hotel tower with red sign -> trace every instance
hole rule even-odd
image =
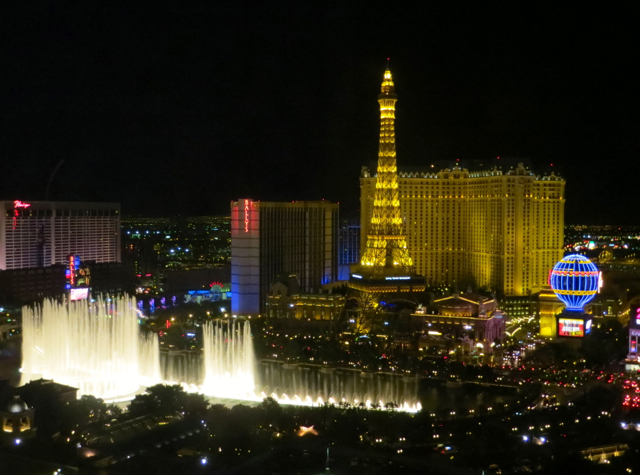
[[[4,214],[0,221],[0,270],[12,270],[51,266],[57,264],[67,264],[69,255],[73,254],[81,257],[83,261],[92,261],[96,263],[121,262],[120,241],[120,205],[116,203],[64,202],[24,202],[16,199],[15,201],[0,201],[0,213]]]
[[[267,202],[242,199],[231,203],[231,245],[232,313],[238,315],[256,315],[264,311],[266,299],[271,285],[275,283],[279,275],[284,273],[296,276],[302,292],[307,293],[319,292],[321,285],[337,280],[338,270],[338,204],[325,201]]]

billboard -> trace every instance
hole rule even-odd
[[[71,288],[70,291],[69,296],[69,300],[72,301],[78,300],[87,299],[89,295],[89,288]]]
[[[587,335],[591,332],[592,320],[590,319],[580,319],[563,317],[559,314],[558,321],[558,336],[565,337],[583,337]]]

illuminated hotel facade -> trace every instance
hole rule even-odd
[[[396,155],[395,120],[395,106],[397,98],[391,72],[387,64],[378,100],[380,107],[380,128],[377,173],[371,184],[371,197],[367,214],[361,214],[361,239],[362,247],[360,265],[353,267],[349,282],[350,287],[365,292],[377,293],[416,292],[424,291],[424,279],[415,273],[415,266],[407,245],[407,237],[402,215]]]
[[[427,284],[470,284],[495,290],[500,289],[508,296],[528,295],[539,292],[547,283],[550,270],[563,254],[565,187],[565,179],[553,173],[543,176],[536,174],[522,163],[515,163],[507,169],[503,161],[495,160],[491,167],[488,161],[470,161],[468,167],[462,167],[458,164],[409,172],[399,172],[398,183],[400,206],[407,238],[407,246],[418,274],[425,277]],[[363,167],[360,180],[361,190],[361,242],[365,242],[373,213],[377,179],[367,167]]]
[[[339,204],[326,201],[270,202],[242,199],[231,203],[231,271],[232,313],[238,315],[255,315],[263,313],[271,285],[276,282],[279,275],[284,273],[296,275],[302,293],[314,293],[319,291],[321,286],[337,280],[338,272],[338,248]]]
[[[84,260],[99,263],[121,262],[120,235],[120,205],[116,203],[64,202],[25,202],[17,201],[0,201],[0,270],[14,270],[49,266],[67,263],[69,254],[76,254]]]

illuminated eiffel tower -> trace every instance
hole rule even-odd
[[[376,185],[371,222],[369,227],[365,251],[361,260],[362,271],[368,274],[372,273],[376,275],[385,273],[394,270],[406,273],[411,273],[413,269],[413,262],[407,251],[406,237],[403,232],[403,222],[400,209],[396,157],[395,132],[395,104],[397,100],[391,73],[387,65],[378,101],[380,105],[381,117],[379,152]]]
[[[373,291],[417,291],[424,290],[424,279],[414,274],[413,260],[408,254],[406,236],[403,230],[403,222],[400,207],[396,158],[395,133],[395,105],[397,98],[391,73],[388,63],[378,100],[380,105],[381,119],[376,185],[371,221],[368,230],[366,244],[358,271],[350,280],[358,287],[378,287]],[[397,287],[402,283],[407,284],[401,288]],[[386,281],[382,288],[381,283]],[[392,283],[396,285],[394,290]]]

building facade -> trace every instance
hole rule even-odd
[[[66,271],[68,267],[62,264],[57,264],[52,266],[0,271],[0,304],[7,303],[18,305],[30,304],[36,301],[40,301],[44,298],[54,298],[59,297],[67,291],[68,280],[66,276]],[[112,295],[124,292],[135,293],[135,281],[131,269],[119,262],[101,263],[84,263],[91,272],[91,294],[96,295],[103,293]]]
[[[28,203],[17,201],[0,201],[0,270],[12,270],[42,267],[66,263],[69,254],[79,255],[83,261],[92,261],[98,263],[121,262],[120,237],[120,205],[116,203],[48,202],[32,202]]]
[[[434,313],[428,313],[419,308],[412,317],[422,320],[428,328],[425,337],[450,338],[457,338],[472,344],[475,349],[480,343],[483,351],[488,353],[492,352],[492,344],[496,340],[503,340],[505,332],[505,319],[503,313],[498,307],[495,298],[488,298],[468,292],[464,294],[456,294],[435,300],[433,306]]]
[[[299,287],[294,277],[290,276],[276,282],[271,286],[266,305],[266,315],[270,317],[314,321],[333,321],[338,319],[346,301],[344,296],[327,292],[311,294],[300,293]]]
[[[471,161],[466,168],[457,164],[447,168],[431,167],[424,170],[399,173],[398,186],[401,212],[405,225],[408,250],[413,259],[417,273],[424,276],[428,284],[468,284],[503,291],[506,296],[527,295],[538,292],[547,284],[549,271],[563,254],[565,183],[563,178],[553,173],[540,176],[521,163],[506,169],[502,160],[489,167]],[[373,214],[377,177],[364,166],[361,175],[361,243],[366,239]]]
[[[249,199],[242,199],[231,204],[231,263],[232,313],[238,315],[255,315],[263,312],[271,284],[275,282],[280,274],[288,273],[296,276],[303,293],[317,293],[321,286],[336,280],[338,273],[338,239],[339,217],[338,204],[325,201],[274,202],[262,202]]]
[[[352,216],[350,217],[341,217],[339,233],[339,264],[344,265],[355,264],[359,262],[360,256],[360,234],[361,230],[360,225],[360,216]]]

